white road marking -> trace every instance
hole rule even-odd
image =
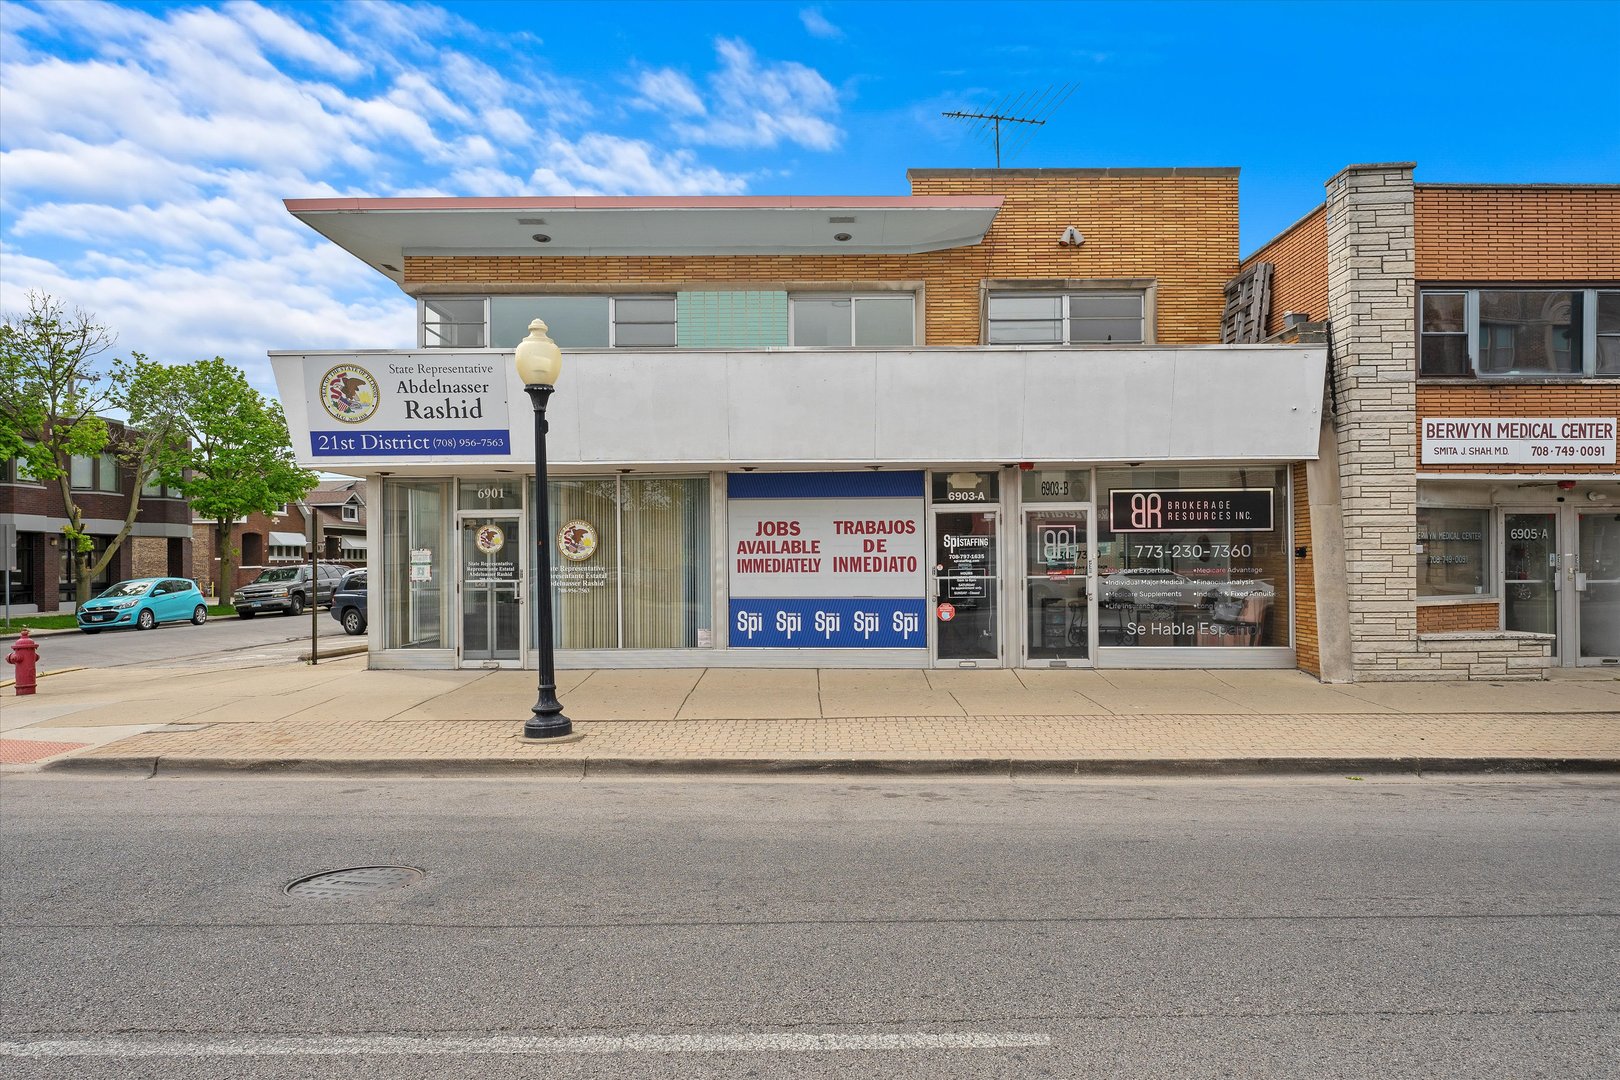
[[[1052,1040],[1049,1034],[968,1032],[964,1033],[662,1035],[548,1037],[496,1036],[469,1038],[393,1036],[243,1037],[217,1040],[64,1039],[0,1043],[0,1057],[23,1058],[83,1057],[105,1058],[297,1056],[462,1055],[485,1054],[603,1054],[649,1052],[755,1053],[825,1051],[885,1051],[1024,1048],[1049,1046]]]

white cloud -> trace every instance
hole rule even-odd
[[[845,36],[843,31],[828,20],[818,7],[810,7],[800,10],[799,15],[801,22],[808,33],[818,38],[834,40],[841,39]]]
[[[688,77],[672,69],[666,68],[643,72],[637,81],[637,89],[640,96],[634,103],[640,107],[649,108],[686,115],[703,115],[707,110],[694,85]]]
[[[44,5],[0,0],[0,91],[6,106],[0,133],[0,307],[15,311],[34,288],[90,311],[122,336],[121,348],[176,362],[219,354],[244,367],[260,389],[275,392],[264,353],[273,348],[408,347],[414,343],[413,303],[388,280],[287,215],[282,199],[357,195],[736,194],[764,172],[720,169],[699,156],[702,147],[836,146],[838,95],[817,72],[798,63],[762,60],[741,40],[716,42],[716,69],[695,79],[673,68],[643,68],[634,85],[577,82],[551,74],[533,36],[494,38],[438,7],[362,1],[318,7],[229,0],[218,6],[127,7],[95,0]],[[640,131],[650,109],[674,125],[656,143]]]
[[[746,179],[699,164],[692,152],[683,150],[660,152],[645,141],[592,133],[573,143],[554,133],[544,153],[545,165],[535,170],[530,179],[538,194],[618,195],[623,194],[674,195],[734,194],[746,190]]]
[[[722,68],[708,79],[713,98],[708,117],[704,122],[678,122],[674,129],[678,135],[695,144],[742,148],[776,146],[785,141],[816,150],[831,150],[841,142],[842,132],[829,118],[840,110],[836,91],[818,72],[804,65],[788,61],[761,64],[752,48],[740,40],[720,39],[715,44]]]

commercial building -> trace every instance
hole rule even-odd
[[[300,463],[368,479],[372,665],[381,667],[532,666],[533,418],[509,352],[538,316],[567,357],[550,413],[550,504],[561,665],[1295,666],[1295,580],[1310,556],[1296,545],[1302,465],[1317,454],[1327,350],[1318,343],[1220,345],[1224,285],[1238,267],[1237,175],[1234,169],[912,171],[910,196],[870,198],[676,198],[329,199],[289,201],[290,212],[391,279],[419,302],[419,349],[272,354]]]
[[[1270,332],[1287,339],[1292,320],[1327,320],[1333,348],[1324,438],[1295,495],[1312,509],[1298,539],[1314,548],[1313,575],[1298,592],[1300,665],[1330,680],[1540,677],[1547,665],[1620,665],[1620,471],[1616,465],[1616,425],[1620,412],[1620,186],[1414,184],[1412,163],[1353,165],[1328,182],[1325,202],[1246,260],[1245,272],[1271,266]]]
[[[906,198],[299,199],[288,209],[418,299],[419,349],[272,356],[301,462],[366,475],[371,488],[372,664],[379,666],[531,665],[532,417],[509,357],[532,317],[544,318],[568,359],[549,417],[559,662],[574,665],[1298,666],[1327,680],[1541,678],[1550,664],[1620,663],[1620,474],[1615,463],[1620,367],[1620,187],[1413,183],[1411,164],[1351,166],[1328,182],[1325,203],[1239,264],[1236,170],[915,170]]]

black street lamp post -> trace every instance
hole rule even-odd
[[[547,428],[546,409],[561,369],[561,354],[557,345],[546,335],[546,324],[537,318],[529,324],[529,335],[516,347],[515,364],[533,405],[536,477],[535,535],[536,571],[535,600],[538,635],[538,698],[523,729],[524,738],[541,739],[571,735],[572,726],[556,693],[552,615],[549,506],[546,443]]]

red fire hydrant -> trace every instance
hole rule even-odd
[[[16,666],[15,692],[17,696],[35,695],[37,679],[36,673],[38,644],[29,635],[28,629],[23,628],[20,636],[6,657],[6,662]]]

